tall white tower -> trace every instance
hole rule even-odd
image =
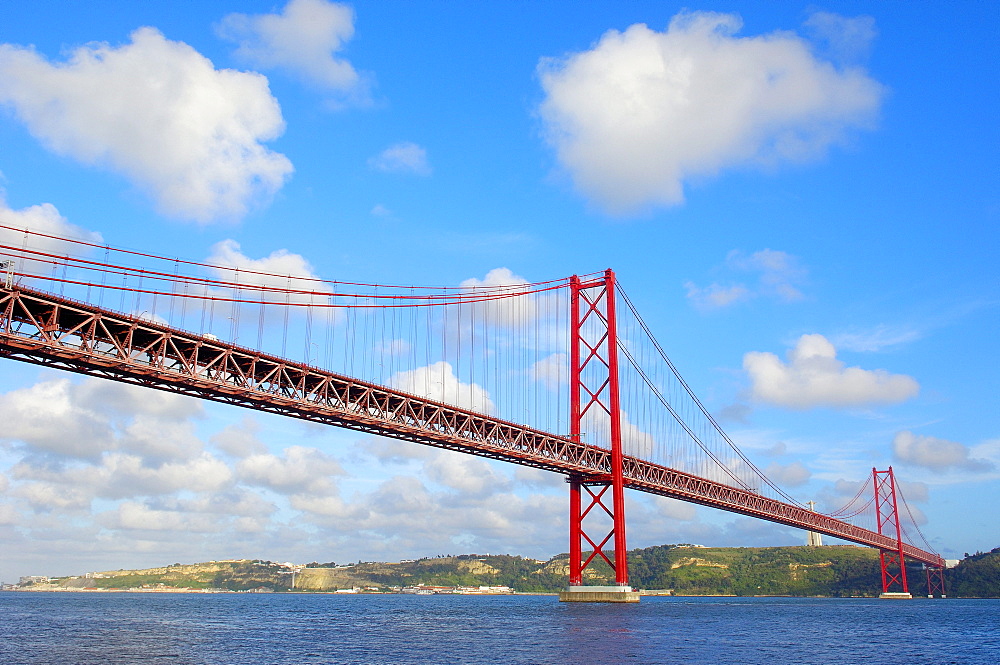
[[[807,533],[807,546],[814,547],[822,546],[822,537],[820,533],[809,531]],[[815,501],[808,501],[807,504],[812,511],[815,512]]]

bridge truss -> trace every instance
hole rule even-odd
[[[574,336],[573,432],[563,437],[517,423],[343,375],[82,302],[10,283],[0,287],[0,354],[11,359],[147,387],[533,467],[566,475],[571,485],[571,583],[580,583],[582,570],[600,556],[616,571],[616,583],[626,584],[624,509],[620,494],[626,488],[728,511],[827,535],[881,550],[884,572],[895,566],[900,571],[883,577],[885,590],[905,583],[905,559],[921,562],[934,572],[935,586],[944,563],[940,556],[902,541],[894,490],[876,471],[876,502],[881,511],[876,531],[745,489],[622,453],[620,423],[608,448],[581,441],[580,424],[587,409],[605,409],[614,419],[615,371],[618,345],[613,324],[614,275],[609,271],[602,278],[574,282],[575,319],[580,330],[589,320],[598,319],[604,331],[597,342]],[[604,540],[588,536],[582,525],[583,518],[594,508],[611,514],[614,529]],[[595,384],[585,382],[586,368],[591,362],[602,367],[606,376]],[[593,552],[585,563],[581,558],[581,537]],[[581,507],[581,492],[588,494],[590,506]],[[604,503],[607,488],[612,490],[611,506]],[[614,543],[614,554],[604,552],[608,542]]]

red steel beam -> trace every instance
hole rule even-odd
[[[626,586],[628,582],[624,492],[625,483],[623,470],[624,460],[622,445],[618,358],[617,318],[615,308],[615,293],[616,289],[614,272],[609,268],[605,274],[605,301],[607,325],[607,342],[606,353],[608,366],[610,425],[612,460],[612,484],[613,492],[616,584],[620,586]]]
[[[0,356],[147,387],[525,465],[576,477],[583,483],[608,483],[612,471],[611,451],[568,438],[352,378],[80,302],[22,287],[0,287]],[[898,549],[897,540],[781,501],[625,455],[622,470],[626,487],[809,530],[880,549]],[[904,543],[905,557],[943,568],[941,557]]]
[[[619,396],[618,350],[614,300],[615,283],[613,270],[608,269],[602,278],[584,283],[575,275],[570,278],[570,438],[579,442],[583,415],[592,408],[608,414],[610,427],[611,470],[608,478],[603,478],[603,488],[596,495],[589,486],[570,478],[570,553],[569,572],[570,586],[582,585],[583,572],[599,555],[613,570],[617,587],[628,586],[623,461]],[[605,538],[596,543],[588,533],[584,521],[596,504],[611,518],[612,528]],[[581,511],[581,488],[586,490],[592,500],[586,510]],[[591,546],[591,555],[584,561],[581,555],[581,538]],[[613,537],[613,561],[602,549]],[[588,319],[592,321],[590,328],[592,340],[582,333]],[[608,488],[612,489],[610,506],[602,500]],[[596,484],[597,478],[590,478],[590,484]],[[585,349],[586,358],[580,357]]]
[[[873,467],[874,500],[878,533],[885,533],[887,525],[894,527],[897,543],[893,550],[881,549],[880,554],[880,562],[883,587],[883,592],[890,592],[893,585],[899,584],[903,593],[909,593],[904,554],[904,546],[900,524],[893,469],[890,465],[887,471],[879,471]],[[898,567],[898,573],[893,572],[893,567]]]

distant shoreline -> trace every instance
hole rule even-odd
[[[64,577],[22,576],[17,584],[3,584],[2,590],[155,593],[284,593],[456,595],[554,595],[567,586],[569,565],[566,553],[545,561],[504,554],[465,554],[421,558],[397,562],[317,563],[300,564],[253,559],[232,559],[140,569],[95,571]],[[633,550],[629,555],[634,571],[629,580],[642,596],[819,598],[826,597],[877,597],[883,589],[877,550],[850,546],[750,548],[713,548],[684,544],[655,546]],[[974,554],[946,570],[948,597],[999,597],[1000,550]],[[916,596],[927,594],[920,570],[913,569],[910,587]],[[592,585],[608,584],[610,568],[604,576],[595,574],[584,581]]]
[[[525,592],[497,593],[446,593],[418,594],[395,592],[377,592],[373,591],[353,592],[322,590],[282,590],[278,591],[268,590],[247,590],[176,588],[169,587],[159,588],[80,588],[64,587],[40,588],[35,587],[2,590],[0,593],[89,593],[93,594],[116,593],[184,594],[225,595],[258,595],[262,594],[305,595],[362,596],[421,596],[432,595],[449,596],[502,597],[515,595],[520,596],[559,596],[558,592]]]
[[[221,589],[217,590],[210,590],[187,588],[169,588],[151,589],[133,588],[129,589],[73,588],[35,588],[11,589],[0,592],[19,593],[65,593],[118,594],[126,593],[133,594],[191,594],[214,595],[256,595],[263,594],[296,595],[303,596],[318,595],[341,596],[424,596],[429,595],[457,597],[469,596],[478,597],[544,596],[557,597],[559,592],[470,593],[450,593],[416,594],[393,592],[356,592],[349,593],[334,591],[258,591],[254,590],[242,591]],[[666,597],[675,598],[808,598],[821,599],[834,597],[828,596],[800,596],[785,594],[762,594],[750,596],[741,596],[734,594],[697,594],[646,592],[640,590],[640,596],[646,598]],[[836,598],[845,599],[872,599],[878,596],[845,596]],[[922,596],[914,596],[916,600]]]

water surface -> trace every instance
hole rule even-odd
[[[1000,664],[1000,601],[947,599],[898,601],[870,599],[718,598],[644,598],[637,606],[560,603],[552,596],[457,596],[254,594],[59,593],[0,592],[0,663],[7,665],[163,665],[362,664],[369,665],[421,663],[450,665],[599,663],[790,664],[918,663],[986,665]]]

